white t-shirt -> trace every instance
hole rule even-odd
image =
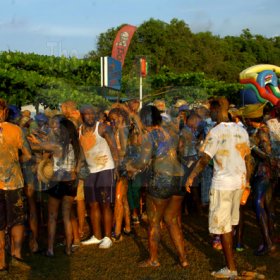
[[[246,173],[245,156],[250,154],[249,136],[246,130],[236,123],[228,123],[222,122],[210,130],[205,140],[202,151],[210,156],[214,161],[214,172],[211,187],[220,190],[231,190],[240,189],[246,185]]]

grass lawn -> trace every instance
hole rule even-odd
[[[190,263],[189,268],[184,270],[178,264],[176,253],[173,245],[171,242],[166,228],[162,230],[162,238],[159,253],[161,265],[159,268],[138,268],[137,263],[148,257],[147,230],[147,224],[143,222],[135,228],[136,234],[132,237],[126,237],[119,243],[114,243],[110,249],[103,250],[94,245],[88,246],[81,246],[70,258],[63,253],[65,247],[55,247],[55,258],[49,258],[42,255],[29,255],[26,244],[24,251],[24,257],[27,263],[31,265],[31,270],[27,271],[20,270],[19,268],[11,268],[8,275],[0,275],[1,280],[9,279],[13,280],[38,279],[58,280],[69,279],[99,279],[103,280],[116,279],[124,280],[129,279],[147,280],[158,279],[164,280],[187,279],[193,280],[214,279],[210,274],[211,271],[219,269],[224,266],[224,260],[222,252],[214,250],[211,246],[211,239],[208,232],[208,223],[207,210],[203,215],[192,213],[183,217],[183,229],[186,242],[188,259]],[[245,227],[244,241],[246,249],[243,252],[235,253],[239,274],[243,271],[258,271],[266,276],[266,279],[272,280],[280,279],[280,260],[279,247],[277,252],[270,256],[257,257],[253,255],[253,250],[259,245],[260,235],[251,206],[251,199],[245,207]],[[280,201],[278,197],[277,202],[276,221],[278,237],[279,236],[280,216]],[[44,242],[44,238],[47,234],[46,228],[41,228],[42,246],[45,246]],[[61,230],[58,230],[58,234],[57,242],[61,241]]]

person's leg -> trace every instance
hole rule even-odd
[[[187,267],[188,263],[186,259],[185,248],[185,244],[182,230],[178,223],[178,215],[182,210],[182,206],[183,196],[172,196],[164,212],[164,220],[166,224],[169,231],[169,233],[178,253],[179,257],[180,263],[183,267]]]
[[[5,230],[0,230],[0,270],[5,268],[6,267],[5,256]]]
[[[123,218],[124,216],[124,203],[123,205],[124,195],[125,189],[127,189],[127,180],[123,177],[121,177],[117,183],[116,186],[116,193],[114,211],[114,215],[115,227],[115,231],[114,229],[115,236],[119,236],[121,234]]]
[[[74,199],[73,197],[69,196],[64,196],[62,202],[62,213],[64,225],[66,241],[66,245],[65,252],[68,256],[69,255],[71,254],[71,248],[73,236],[72,231],[71,217],[70,219],[71,214],[71,210]]]
[[[24,196],[23,189],[18,189],[16,190],[6,191],[6,204],[7,226],[10,230],[11,250],[11,256],[21,259],[21,251],[24,238],[24,231],[25,227],[24,226],[26,214],[26,208],[24,207],[23,194]]]
[[[159,199],[147,194],[146,201],[146,207],[148,218],[149,227],[148,234],[149,248],[149,252],[150,256],[148,261],[147,262],[151,264],[159,264],[158,257],[158,247],[160,239],[160,223],[163,217],[163,214],[169,202],[169,199]]]
[[[101,222],[101,211],[99,203],[96,201],[90,203],[90,216],[91,226],[92,224],[93,235],[98,239],[102,239]]]
[[[219,234],[221,239],[222,247],[227,267],[220,270],[212,273],[216,277],[221,276],[225,276],[225,274],[229,274],[233,276],[238,273],[236,271],[236,266],[234,258],[233,247],[233,239],[232,230],[233,226],[237,225],[239,221],[240,203],[241,196],[243,191],[240,189],[232,191],[219,190],[211,188],[210,193],[209,218],[209,229],[210,233],[215,234]]]
[[[47,254],[53,255],[54,253],[53,249],[54,245],[55,236],[56,230],[57,219],[59,206],[60,204],[60,200],[51,196],[49,196],[48,201],[48,247]]]
[[[276,194],[275,189],[276,183],[277,182],[273,183],[270,182],[267,189],[265,193],[265,198],[264,202],[265,208],[267,214],[268,224],[269,236],[272,242],[275,238],[274,233],[275,235],[275,206]]]
[[[125,228],[126,232],[130,232],[131,230],[131,223],[130,214],[130,210],[128,202],[127,194],[128,188],[128,184],[126,179],[126,184],[124,184],[123,193],[123,200],[124,212],[124,216]]]
[[[74,203],[74,206],[71,207],[71,214],[70,216],[72,229],[73,235],[73,244],[79,244],[80,242],[79,227],[77,217],[76,211],[75,207],[78,205]]]
[[[79,234],[80,238],[83,238],[84,236],[84,231],[86,215],[86,209],[85,200],[77,200],[77,212],[78,220]]]
[[[261,255],[266,253],[267,249],[272,247],[272,241],[271,241],[269,233],[268,220],[267,214],[265,208],[265,201],[266,193],[268,186],[269,182],[263,178],[257,178],[259,179],[255,181],[254,188],[254,201],[256,213],[256,217],[259,225],[263,240],[264,244],[263,243],[255,253],[257,255]]]
[[[244,225],[244,215],[245,207],[244,205],[240,205],[240,216],[238,225],[236,227],[236,250],[238,251],[242,251],[244,250],[243,243]]]
[[[112,228],[113,215],[110,203],[108,202],[102,204],[102,213],[103,221],[104,235],[107,237],[111,238]]]
[[[15,257],[20,259],[22,258],[21,253],[22,244],[24,239],[24,225],[14,225],[11,229],[11,255]]]
[[[29,209],[29,226],[32,234],[29,241],[29,244],[31,252],[35,252],[38,251],[38,219],[37,214],[36,199],[35,194],[34,187],[32,184],[28,184],[24,189],[25,189],[25,193],[27,197]]]
[[[76,204],[77,202],[76,210],[77,208],[78,226],[79,235],[80,239],[83,239],[85,237],[84,234],[85,219],[86,213],[86,207],[84,191],[84,182],[83,180],[79,180],[77,189]]]
[[[141,174],[137,174],[135,178],[131,181],[132,196],[133,204],[133,211],[132,216],[134,219],[135,223],[139,223],[140,206],[141,194],[141,188],[142,182],[141,178],[142,174],[140,173]]]
[[[236,271],[236,267],[234,259],[233,248],[233,239],[232,232],[228,232],[230,233],[221,234],[221,239],[222,243],[223,251],[228,269],[232,271]]]

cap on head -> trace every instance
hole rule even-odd
[[[42,122],[47,123],[48,121],[48,117],[43,113],[39,113],[35,115],[35,119],[38,123],[39,121]]]
[[[179,112],[185,111],[189,111],[189,106],[185,104],[185,105],[180,106],[179,108]]]
[[[187,105],[187,102],[186,101],[182,99],[178,99],[175,104],[174,107],[177,108],[178,108],[184,105]]]

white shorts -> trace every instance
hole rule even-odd
[[[229,190],[227,191],[223,190],[219,190],[211,188],[210,193],[209,216],[209,229],[210,233],[215,234],[223,234],[228,233],[232,231],[232,226],[239,224],[239,216],[240,200],[243,192],[244,191],[240,189],[236,190]]]

